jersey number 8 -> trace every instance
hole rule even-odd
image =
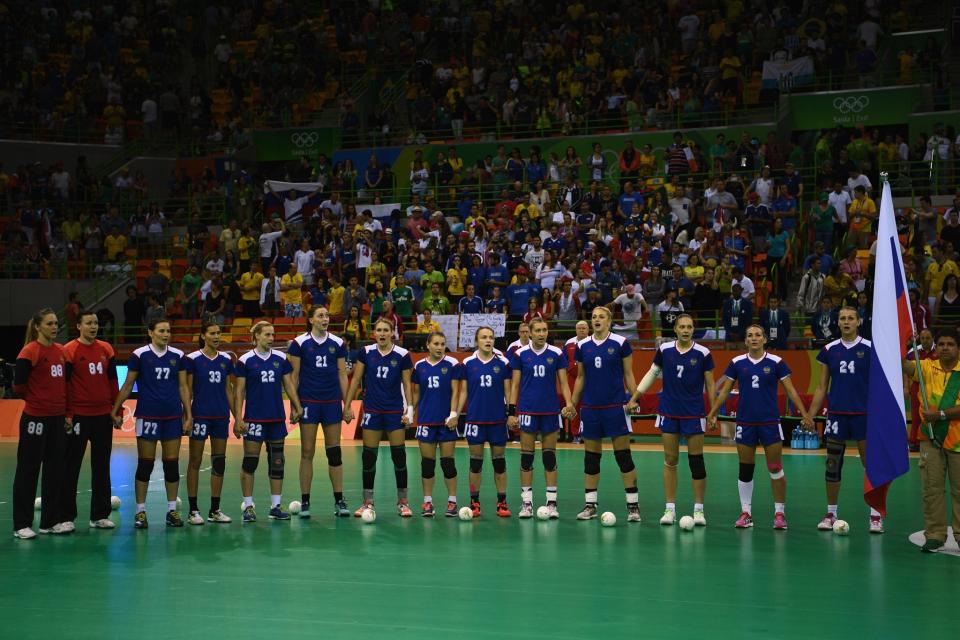
[[[27,433],[30,435],[42,435],[44,428],[44,424],[41,422],[36,422],[30,421],[27,425]]]

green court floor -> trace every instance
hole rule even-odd
[[[488,512],[478,521],[396,517],[392,468],[386,448],[381,452],[378,477],[379,517],[375,524],[330,517],[325,461],[318,459],[313,495],[314,519],[274,523],[265,518],[269,500],[263,463],[256,496],[261,522],[240,525],[239,448],[230,446],[223,509],[236,520],[233,524],[165,529],[162,478],[158,464],[148,503],[151,528],[143,533],[132,529],[135,447],[117,443],[113,460],[114,493],[123,499],[115,531],[88,531],[84,517],[75,535],[18,542],[7,533],[0,541],[0,617],[10,637],[255,638],[280,637],[380,638],[664,638],[668,636],[726,638],[934,638],[956,634],[955,591],[960,576],[960,558],[921,554],[906,536],[922,527],[917,469],[893,485],[886,535],[868,535],[859,460],[848,456],[839,516],[852,522],[849,538],[817,532],[815,526],[824,511],[822,456],[800,454],[787,456],[789,532],[773,532],[769,483],[759,461],[754,502],[755,529],[739,531],[731,526],[738,513],[736,456],[726,452],[708,453],[708,527],[689,532],[656,524],[662,512],[661,454],[650,446],[636,451],[643,523],[627,525],[613,455],[604,455],[600,509],[614,511],[620,520],[613,529],[573,519],[582,502],[582,451],[559,451],[561,521],[546,522],[497,519],[493,514],[492,476],[486,475],[482,499]],[[0,520],[11,527],[10,499],[16,442],[0,442]],[[344,448],[350,507],[359,504],[359,447]],[[289,445],[285,501],[300,497],[297,482],[298,447]],[[508,453],[511,507],[518,507],[518,450]],[[420,503],[418,453],[408,448],[412,503]],[[678,511],[690,514],[692,500],[683,459]],[[466,500],[466,449],[458,449],[462,503]],[[86,465],[81,480],[80,514],[87,515]],[[201,474],[200,507],[208,506],[208,472]],[[535,489],[538,504],[544,500],[540,478]],[[445,498],[438,472],[437,504]]]

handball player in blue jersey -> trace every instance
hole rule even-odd
[[[115,401],[111,414],[114,424],[119,428],[123,420],[123,404],[132,392],[134,384],[138,382],[138,399],[135,411],[138,463],[135,475],[136,512],[134,526],[138,529],[146,529],[148,525],[145,508],[149,480],[154,466],[158,440],[161,445],[161,452],[168,506],[166,525],[174,527],[183,527],[183,522],[176,505],[179,482],[179,456],[181,436],[189,432],[191,423],[190,397],[183,351],[169,346],[171,336],[170,323],[166,320],[155,320],[148,325],[150,343],[133,351],[128,361],[128,375]]]
[[[825,345],[817,356],[820,372],[819,383],[811,402],[810,414],[814,416],[818,414],[825,398],[828,402],[827,422],[824,431],[826,439],[826,475],[827,513],[818,524],[818,530],[831,531],[837,518],[842,469],[847,441],[855,441],[859,452],[861,463],[866,461],[866,417],[872,345],[870,341],[858,336],[860,320],[856,309],[845,305],[840,309],[838,319],[840,338]],[[869,531],[878,534],[884,531],[881,513],[870,508]]]
[[[497,516],[508,517],[512,515],[507,505],[506,496],[507,483],[505,453],[507,438],[507,412],[506,399],[509,395],[511,374],[508,359],[494,351],[494,331],[487,327],[481,327],[476,331],[475,340],[477,350],[462,362],[460,376],[463,381],[460,396],[460,412],[466,406],[465,434],[469,446],[470,462],[469,480],[470,484],[471,507],[474,517],[481,516],[480,495],[481,475],[484,458],[484,444],[489,443],[497,496]]]
[[[763,446],[775,503],[774,530],[787,530],[785,514],[786,484],[782,461],[782,433],[777,393],[781,384],[791,401],[801,414],[803,428],[812,428],[813,422],[791,380],[791,370],[780,357],[765,351],[766,337],[762,327],[755,324],[747,328],[745,340],[748,352],[733,359],[727,367],[722,386],[708,416],[708,422],[712,427],[734,384],[738,385],[739,397],[736,419],[736,438],[739,461],[739,476],[738,487],[742,511],[734,526],[738,528],[753,527],[752,510],[753,480],[755,464],[755,452],[758,444]]]
[[[210,438],[211,458],[211,504],[206,520],[215,523],[230,523],[232,519],[220,510],[220,500],[224,476],[226,446],[229,433],[231,407],[235,407],[235,369],[231,354],[218,351],[221,341],[221,327],[217,323],[203,322],[200,332],[200,349],[189,354],[185,360],[188,386],[191,392],[192,402],[191,406],[193,419],[189,442],[189,460],[187,474],[187,487],[189,506],[188,523],[192,525],[204,525],[204,519],[199,511],[197,497],[200,471],[206,440]]]
[[[575,413],[570,390],[566,380],[567,358],[562,350],[547,343],[548,325],[541,317],[530,321],[531,343],[513,352],[509,358],[512,374],[507,422],[510,429],[521,428],[521,508],[517,517],[525,519],[534,516],[532,483],[534,454],[537,436],[540,435],[546,486],[546,507],[552,520],[559,518],[557,506],[557,478],[556,445],[562,426],[561,417],[572,418]],[[559,385],[565,404],[561,409],[557,390]]]
[[[285,406],[283,402],[283,392],[287,394],[291,407],[290,421],[295,424],[303,414],[292,372],[292,367],[282,351],[272,349],[275,328],[267,321],[260,321],[251,328],[255,348],[239,358],[236,367],[235,415],[237,419],[234,426],[235,435],[244,437],[244,456],[242,464],[241,481],[244,508],[243,523],[256,522],[256,516],[253,499],[254,474],[258,466],[263,443],[266,443],[271,500],[270,520],[290,520],[290,514],[282,510],[281,497],[285,466],[284,443],[287,433]]]
[[[416,438],[419,442],[421,457],[421,476],[424,498],[421,511],[422,517],[434,517],[432,493],[435,478],[437,449],[440,449],[440,464],[448,494],[445,516],[457,517],[457,472],[455,463],[456,429],[459,415],[458,408],[461,369],[457,360],[445,354],[446,345],[444,333],[434,332],[428,335],[426,341],[428,356],[415,364],[412,371],[412,403],[416,408]]]
[[[638,386],[628,406],[629,411],[635,410],[640,396],[652,386],[657,377],[662,377],[662,389],[659,395],[657,425],[662,434],[664,453],[664,473],[665,511],[660,520],[661,525],[672,525],[676,520],[677,469],[681,436],[687,439],[688,464],[691,471],[694,496],[693,518],[696,526],[706,526],[704,503],[706,476],[703,451],[705,427],[704,392],[712,396],[714,385],[714,361],[709,349],[693,341],[694,323],[690,314],[680,314],[673,325],[677,340],[662,343],[655,354],[652,365]]]
[[[578,369],[572,400],[575,407],[582,399],[581,418],[581,433],[584,443],[585,505],[577,517],[580,521],[597,518],[598,489],[603,438],[608,437],[612,440],[614,456],[620,470],[626,497],[628,522],[640,522],[636,471],[630,448],[631,421],[624,408],[636,385],[632,367],[632,350],[628,341],[621,336],[611,333],[612,313],[607,307],[594,308],[591,314],[592,335],[578,342],[575,353]]]
[[[362,382],[364,390],[363,410],[360,425],[363,429],[362,474],[364,503],[353,515],[362,517],[364,510],[374,510],[374,487],[379,444],[385,431],[389,441],[397,488],[397,510],[401,517],[413,516],[408,501],[408,474],[406,464],[405,427],[413,422],[414,406],[412,402],[411,375],[412,363],[408,350],[394,344],[395,327],[392,321],[380,317],[375,323],[373,329],[375,343],[362,348],[354,365],[350,386],[346,396],[346,406],[349,407],[356,396]]]
[[[332,486],[335,516],[350,517],[350,512],[343,496],[342,450],[340,445],[342,420],[352,421],[353,417],[349,407],[343,407],[343,399],[348,389],[348,380],[346,368],[347,349],[344,340],[328,331],[331,316],[325,306],[314,306],[308,315],[307,332],[295,338],[288,346],[287,357],[293,367],[293,376],[304,411],[300,422],[301,450],[299,473],[301,492],[301,518],[311,518],[310,495],[313,476],[313,459],[315,454],[318,425],[322,426],[329,478]]]

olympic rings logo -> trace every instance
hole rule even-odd
[[[855,113],[859,113],[868,107],[870,103],[869,98],[864,95],[858,96],[838,97],[833,102],[833,107],[842,114]]]
[[[319,139],[319,134],[316,132],[296,132],[291,135],[290,140],[297,148],[311,147],[315,146]]]

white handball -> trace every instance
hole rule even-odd
[[[833,532],[837,535],[841,536],[845,536],[849,534],[850,528],[849,523],[844,520],[836,520],[833,526]]]
[[[178,510],[181,510],[182,508],[182,499],[178,496],[176,500],[176,505]]]
[[[42,505],[42,501],[40,497],[36,497],[34,503],[34,509],[37,510],[41,510]]]
[[[680,517],[679,524],[680,529],[687,531],[693,531],[695,524],[693,517],[688,515]]]
[[[376,522],[376,513],[374,509],[370,508],[365,508],[361,513],[361,519],[364,523],[369,524]]]
[[[600,518],[601,525],[605,527],[612,527],[616,525],[617,519],[614,513],[608,511],[603,513]]]
[[[121,506],[121,501],[120,497],[113,495],[115,496],[111,496],[111,506],[112,510],[118,510]]]
[[[297,515],[301,513],[302,505],[300,501],[294,500],[289,503],[288,511],[293,515]]]
[[[459,508],[458,514],[460,521],[469,521],[473,519],[473,512],[471,508],[467,506]]]
[[[540,506],[536,512],[536,516],[538,520],[545,521],[550,518],[550,510],[545,506]]]

